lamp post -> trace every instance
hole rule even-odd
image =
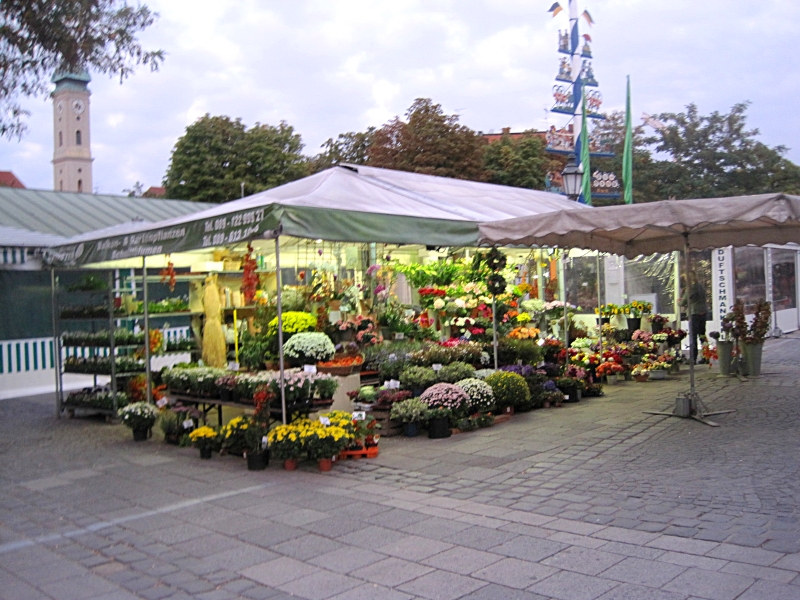
[[[577,165],[574,158],[570,158],[564,169],[561,173],[562,177],[562,187],[564,192],[570,200],[575,200],[579,197],[582,183],[583,173],[583,168]]]

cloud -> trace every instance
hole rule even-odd
[[[289,122],[303,136],[306,154],[316,154],[322,141],[346,131],[361,130],[402,114],[416,97],[431,97],[449,112],[458,111],[463,123],[477,130],[524,129],[564,123],[564,118],[544,112],[552,103],[551,90],[558,63],[557,30],[566,27],[566,13],[550,19],[545,4],[523,0],[283,0],[272,1],[148,0],[161,19],[143,35],[146,45],[165,49],[168,58],[159,73],[141,69],[121,85],[117,80],[93,74],[91,107],[95,186],[104,192],[119,193],[139,179],[145,187],[161,184],[174,143],[192,121],[206,113],[239,117],[247,124]],[[726,111],[736,102],[751,100],[750,126],[760,128],[765,144],[792,146],[800,136],[800,117],[789,103],[800,94],[792,27],[800,20],[800,5],[780,0],[764,0],[756,5],[746,0],[595,0],[587,4],[597,24],[589,30],[582,20],[579,26],[593,36],[594,65],[607,110],[624,108],[625,76],[631,74],[634,114],[681,111],[687,103],[696,102],[701,112]],[[52,110],[49,100],[29,100],[29,132],[21,142],[0,139],[0,169],[11,169],[30,187],[52,189]],[[789,158],[800,163],[800,146],[791,149]]]

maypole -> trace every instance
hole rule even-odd
[[[559,71],[555,78],[557,82],[553,87],[554,104],[551,112],[570,116],[567,125],[559,129],[552,125],[547,133],[547,151],[569,157],[585,172],[586,185],[591,191],[591,195],[598,198],[618,198],[620,185],[615,173],[602,173],[591,169],[590,159],[615,156],[611,150],[611,142],[587,131],[581,136],[586,119],[605,119],[600,112],[602,100],[592,63],[593,58],[591,46],[592,38],[588,33],[580,34],[580,21],[582,17],[590,27],[595,23],[587,10],[580,11],[577,0],[568,0],[568,10],[569,24],[567,29],[559,31],[558,52],[564,55],[560,60]],[[551,191],[562,192],[560,173],[550,173]],[[555,18],[565,9],[556,1],[549,10]],[[590,203],[589,194],[580,194],[578,202]],[[588,154],[584,147],[588,144]]]

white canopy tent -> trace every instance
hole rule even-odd
[[[480,225],[480,243],[485,245],[578,247],[632,257],[660,252],[683,250],[688,273],[690,251],[731,246],[800,243],[800,197],[783,194],[766,194],[740,197],[663,201],[639,205],[627,205],[599,208],[592,211],[564,211],[535,218],[524,217]],[[699,413],[700,402],[695,390],[694,363],[690,361],[690,416],[708,424],[703,418],[711,413]],[[693,334],[690,319],[689,336]]]

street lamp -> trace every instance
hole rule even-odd
[[[574,158],[570,158],[564,169],[561,173],[562,177],[562,184],[563,190],[570,200],[576,200],[580,194],[583,175],[583,168],[576,165]]]

